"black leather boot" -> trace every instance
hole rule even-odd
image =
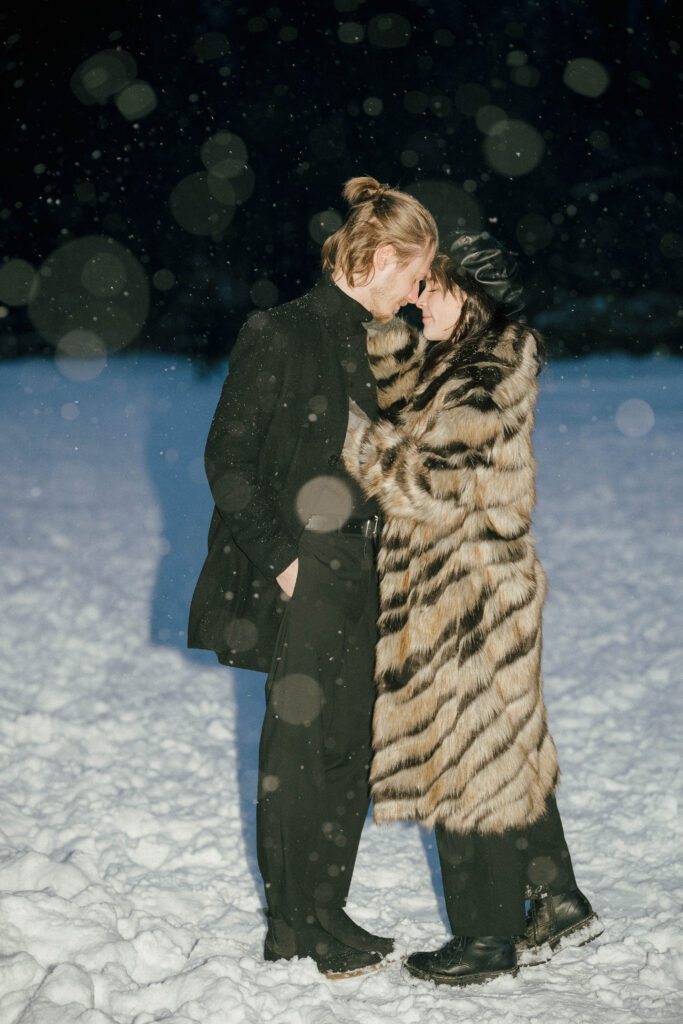
[[[328,932],[336,939],[353,949],[366,952],[377,952],[383,958],[394,952],[394,939],[387,937],[383,937],[372,934],[354,922],[342,908],[316,908],[315,912],[317,919],[324,928]]]
[[[504,974],[517,974],[517,968],[514,942],[510,936],[479,936],[475,937],[456,937],[437,951],[412,953],[405,962],[404,967],[413,976],[439,984],[457,985],[461,986],[484,983]]]
[[[517,956],[519,964],[525,966],[546,962],[563,949],[572,946],[581,946],[603,934],[604,927],[587,898],[577,888],[558,895],[533,894],[530,901],[525,934],[516,939]]]
[[[264,957],[265,961],[289,960],[295,957],[311,957],[321,973],[332,979],[357,976],[374,969],[381,963],[382,958],[379,953],[363,951],[352,948],[335,938],[317,923],[307,924],[296,930],[284,921],[270,918],[264,945]]]

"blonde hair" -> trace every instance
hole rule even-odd
[[[322,250],[322,267],[335,273],[342,272],[351,287],[358,276],[362,285],[372,277],[374,252],[386,244],[394,247],[399,264],[407,263],[420,252],[432,246],[438,246],[438,230],[433,217],[414,197],[384,184],[369,176],[350,178],[345,184],[342,193],[350,208],[344,224],[323,243]]]

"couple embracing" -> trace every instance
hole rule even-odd
[[[322,277],[311,291],[290,303],[252,316],[240,331],[208,437],[205,465],[215,503],[207,554],[190,609],[189,645],[214,650],[223,664],[266,672],[266,710],[260,743],[256,849],[267,901],[266,961],[309,956],[329,978],[365,973],[398,958],[392,939],[372,934],[353,922],[345,907],[361,833],[371,797],[376,821],[416,820],[435,831],[452,939],[440,949],[408,955],[403,967],[418,978],[451,985],[476,984],[548,959],[565,946],[587,942],[603,929],[588,900],[578,889],[555,801],[559,772],[555,747],[547,727],[541,675],[541,617],[546,583],[529,530],[535,495],[535,466],[531,438],[543,342],[537,333],[514,316],[522,306],[517,270],[511,256],[489,235],[454,234],[441,249],[432,214],[409,195],[362,176],[346,182],[347,218],[322,247]],[[424,328],[418,333],[395,314],[409,302],[420,307]]]

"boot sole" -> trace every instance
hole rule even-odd
[[[492,972],[482,972],[478,974],[459,976],[452,976],[441,975],[426,971],[404,964],[403,969],[413,976],[422,980],[430,981],[437,985],[442,984],[461,987],[478,984],[484,984],[504,976],[516,976],[518,972],[518,967]]]
[[[594,940],[604,932],[604,926],[597,914],[593,912],[589,917],[566,929],[540,946],[534,947],[523,945],[517,947],[517,958],[519,966],[533,966],[548,962],[556,955],[567,948],[580,947]]]
[[[395,961],[382,960],[378,963],[362,968],[345,972],[321,972],[328,980],[342,980],[348,978],[353,978],[369,974],[382,969]]]
[[[338,980],[357,977],[374,972],[398,961],[386,959],[379,961],[379,962],[362,967],[339,972],[325,971],[318,967],[318,969],[323,976],[331,980]],[[274,963],[282,961],[288,961],[309,959],[316,963],[312,957],[300,957],[297,955],[291,957],[279,955],[274,951],[266,947],[264,951],[264,962]],[[397,959],[404,959],[403,955]]]

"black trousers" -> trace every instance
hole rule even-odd
[[[491,835],[475,833],[461,835],[436,826],[436,834],[447,912],[453,934],[461,936],[494,935],[516,935],[525,931],[525,899],[540,891],[549,894],[559,894],[577,886],[556,803],[552,797],[547,803],[546,814],[532,826]]]
[[[371,753],[371,720],[374,701],[373,676],[378,594],[372,542],[355,535],[304,532],[299,550],[299,572],[294,594],[287,604],[266,686],[266,710],[260,743],[257,815],[257,854],[270,916],[297,928],[309,921],[316,907],[342,907],[346,901],[362,829],[369,803],[368,776]]]

